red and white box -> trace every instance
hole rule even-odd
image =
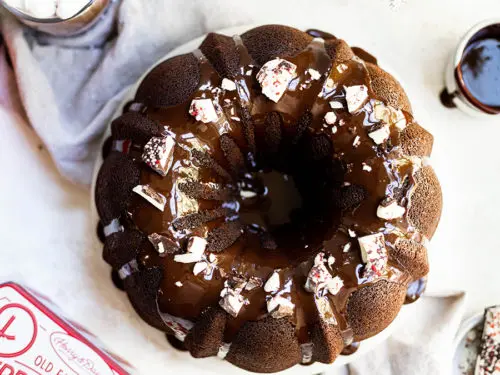
[[[82,327],[56,314],[57,308],[45,297],[35,292],[14,283],[0,284],[0,375],[126,375],[131,374],[131,366],[123,360],[108,352],[97,343],[97,339]]]

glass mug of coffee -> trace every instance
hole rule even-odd
[[[451,108],[456,107],[473,116],[490,117],[500,114],[500,19],[494,19],[480,23],[472,28],[462,39],[451,58],[445,73],[445,88],[441,94],[441,99],[444,105]]]

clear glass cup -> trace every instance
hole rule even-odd
[[[90,0],[82,8],[82,9],[70,17],[63,19],[57,16],[53,16],[49,18],[38,18],[25,12],[24,10],[11,6],[4,0],[0,0],[1,4],[18,18],[21,22],[34,29],[55,36],[72,36],[84,33],[96,23],[102,14],[115,0]]]

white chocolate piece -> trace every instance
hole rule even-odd
[[[280,277],[278,272],[274,271],[271,275],[266,282],[264,286],[264,291],[269,292],[267,293],[279,291],[280,286]]]
[[[267,302],[267,310],[273,317],[277,319],[293,315],[294,310],[295,306],[289,299],[277,295],[270,298]]]
[[[319,80],[321,78],[321,74],[316,70],[311,68],[310,67],[307,71],[310,75],[313,80]]]
[[[382,219],[391,220],[403,217],[406,211],[407,210],[403,207],[399,206],[397,202],[393,201],[388,205],[383,206],[385,205],[380,204],[377,209],[377,216]]]
[[[138,185],[132,189],[135,193],[139,195],[155,207],[161,211],[164,211],[165,206],[167,202],[166,197],[160,193],[157,192],[148,185]]]
[[[330,125],[334,125],[337,120],[337,117],[335,113],[332,111],[328,112],[327,112],[324,117],[326,123]]]
[[[234,91],[236,90],[236,86],[235,82],[226,78],[222,79],[221,88],[227,91]]]
[[[352,114],[358,112],[364,105],[368,98],[368,88],[364,85],[357,85],[355,86],[345,87],[347,105],[348,107],[348,111]]]
[[[388,126],[384,124],[384,126],[368,134],[371,139],[378,145],[382,144],[383,143],[389,139],[390,135],[390,130]]]

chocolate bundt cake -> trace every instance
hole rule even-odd
[[[218,356],[244,369],[257,372],[276,372],[297,364],[330,363],[350,344],[371,337],[386,328],[398,313],[410,290],[428,273],[426,242],[433,236],[441,214],[442,199],[440,185],[428,161],[434,138],[414,121],[409,100],[398,82],[376,64],[376,59],[359,49],[351,49],[343,40],[313,30],[307,33],[285,26],[272,25],[255,28],[237,37],[209,33],[197,51],[165,60],[148,73],[121,117],[113,121],[111,141],[96,183],[96,204],[105,235],[104,258],[119,274],[133,306],[147,323],[176,337],[194,357]]]

